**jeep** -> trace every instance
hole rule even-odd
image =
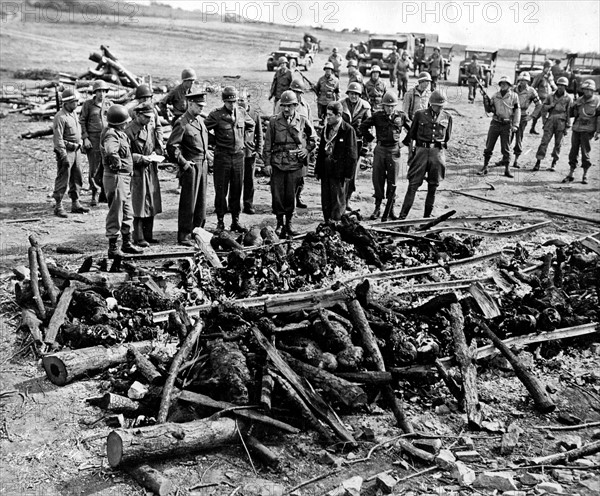
[[[460,86],[466,84],[468,79],[466,72],[466,66],[471,63],[472,55],[476,54],[478,58],[478,62],[482,67],[483,75],[483,84],[486,88],[492,83],[495,72],[498,51],[489,49],[466,47],[464,60],[459,63],[458,84]]]

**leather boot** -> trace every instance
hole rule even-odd
[[[510,166],[507,164],[505,167],[505,169],[504,176],[509,178],[513,178],[514,177],[512,173],[510,171]]]
[[[143,253],[143,249],[139,248],[132,244],[131,238],[131,234],[124,234],[123,237],[121,250],[123,253],[136,254],[141,254]]]
[[[541,160],[537,159],[535,164],[532,170],[533,171],[539,171],[540,169]]]
[[[134,243],[138,246],[144,247],[148,247],[150,244],[145,241],[143,231],[143,219],[139,217],[134,217],[132,230],[133,232],[133,239]]]
[[[512,167],[518,169],[520,169],[520,167],[518,163],[518,156],[515,156],[514,161]]]
[[[486,175],[489,173],[489,159],[485,159],[484,162],[482,169],[478,172],[477,171],[477,175],[481,176]]]
[[[153,233],[154,217],[148,217],[142,219],[142,228],[144,240],[150,244],[157,244],[160,242],[153,237]]]
[[[249,230],[239,223],[239,214],[237,215],[232,215],[232,223],[230,227],[230,231],[241,233],[245,233]]]
[[[56,200],[56,204],[54,210],[54,214],[59,217],[63,218],[67,218],[69,216],[68,215],[63,205],[61,200]]]
[[[549,171],[553,171],[552,172],[556,171],[556,167],[555,169],[557,163],[557,159],[553,159],[553,160],[549,169]]]
[[[219,216],[218,218],[216,230],[221,231],[225,230],[224,218],[223,216]]]
[[[108,258],[112,259],[121,257],[125,254],[118,248],[118,237],[113,237],[108,239],[109,243],[108,254]]]
[[[106,194],[104,190],[105,189],[102,189],[99,195],[98,200],[99,203],[106,203],[108,202]]]
[[[298,235],[298,232],[293,229],[293,215],[287,215],[286,218],[285,232],[287,236],[293,236],[291,237]]]
[[[385,217],[385,210],[384,213],[384,217],[382,217],[381,222],[387,222],[388,218],[391,220],[395,220],[398,218],[397,217],[394,212],[394,201],[392,200],[391,206],[387,217]],[[387,209],[387,204],[386,206],[386,211]],[[388,202],[390,201],[389,199]]]
[[[94,207],[98,205],[97,196],[97,192],[92,192],[92,196],[90,202],[90,206],[92,206]]]
[[[377,200],[375,204],[375,208],[373,213],[370,217],[371,220],[375,220],[379,218],[381,215],[381,200]]]
[[[89,208],[87,208],[83,207],[79,201],[80,200],[74,200],[73,199],[72,204],[71,212],[74,213],[82,214],[87,213],[89,212]]]
[[[280,237],[283,235],[285,231],[284,226],[284,216],[282,215],[278,215],[276,216],[277,220],[277,224],[275,229],[275,233]]]

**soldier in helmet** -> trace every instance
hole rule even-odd
[[[265,146],[263,156],[265,166],[264,171],[267,175],[271,175],[272,208],[277,220],[276,233],[280,236],[288,235],[293,236],[297,234],[293,227],[293,218],[295,209],[297,185],[305,167],[310,153],[315,147],[315,133],[311,123],[297,112],[298,100],[296,95],[293,91],[289,90],[282,94],[280,103],[281,113],[270,117],[265,137]]]
[[[355,83],[353,82],[360,83],[362,87],[363,80],[363,76],[359,71],[357,62],[354,58],[348,61],[347,67],[349,79],[348,84]]]
[[[562,76],[557,82],[557,90],[544,99],[540,114],[543,122],[543,135],[536,154],[536,162],[532,170],[537,172],[540,168],[541,162],[545,157],[548,146],[552,138],[554,138],[554,147],[552,153],[552,162],[550,170],[554,172],[557,161],[558,163],[563,138],[567,133],[570,126],[570,116],[573,99],[566,91],[568,84],[568,79]]]
[[[232,217],[231,230],[237,232],[246,232],[245,228],[238,222],[241,209],[241,198],[244,181],[244,153],[246,137],[254,132],[255,122],[245,109],[238,106],[237,102],[238,98],[237,91],[233,86],[225,86],[222,92],[223,106],[210,112],[205,121],[206,128],[214,133],[216,143],[214,160],[215,209],[217,216],[217,230],[224,230],[224,217],[229,207]]]
[[[100,141],[101,150],[104,167],[103,181],[107,196],[109,208],[106,219],[106,235],[109,241],[108,258],[122,257],[123,253],[139,254],[144,252],[132,244],[131,235],[133,213],[131,199],[131,178],[133,171],[133,160],[129,138],[125,132],[125,128],[130,119],[127,109],[121,105],[112,105],[107,114],[108,126],[103,129]],[[122,246],[120,250],[117,245],[120,233],[122,237]]]
[[[62,107],[55,116],[53,122],[53,138],[54,150],[57,161],[57,173],[53,196],[55,203],[54,214],[65,219],[68,215],[62,204],[63,197],[68,188],[72,202],[71,213],[86,213],[90,210],[82,206],[79,200],[82,185],[81,158],[81,128],[76,111],[78,103],[78,95],[73,89],[65,89],[62,93]]]
[[[179,117],[184,114],[187,109],[188,100],[186,96],[193,84],[197,78],[195,71],[191,68],[187,68],[182,71],[181,77],[182,82],[167,94],[167,96],[160,101],[159,105],[162,111],[163,116],[173,125]],[[169,105],[172,113],[171,119],[169,116]]]
[[[510,178],[514,177],[510,171],[510,148],[511,134],[517,132],[521,117],[521,113],[519,99],[515,92],[511,90],[512,84],[508,77],[502,76],[499,81],[500,91],[493,95],[489,101],[484,100],[485,111],[493,114],[488,132],[484,154],[484,165],[477,175],[487,175],[489,171],[489,162],[498,138],[501,140],[501,147],[502,159],[500,164],[505,166],[505,170],[504,175]]]
[[[380,109],[383,95],[387,92],[387,87],[380,77],[381,73],[381,68],[377,65],[373,65],[371,68],[370,76],[364,85],[364,97],[369,103],[374,111]]]
[[[430,87],[431,85],[431,75],[427,72],[424,71],[419,74],[416,86],[407,91],[403,103],[403,111],[411,122],[417,110],[423,110],[428,108],[428,104],[431,93]]]
[[[574,172],[577,167],[579,150],[581,150],[581,163],[583,171],[582,180],[582,184],[588,184],[587,177],[588,171],[592,164],[590,159],[591,143],[592,138],[598,141],[600,134],[600,97],[594,94],[596,90],[596,85],[594,80],[590,79],[584,81],[581,88],[583,95],[575,100],[571,112],[574,118],[573,125],[571,143],[571,148],[569,154],[569,162],[570,170],[567,176],[563,179],[562,183],[572,182],[574,179]]]
[[[471,62],[465,66],[465,73],[467,77],[468,91],[468,103],[474,103],[476,96],[476,92],[478,85],[478,81],[483,80],[483,68],[478,62],[478,56],[474,53],[471,58]]]
[[[545,60],[542,71],[533,80],[531,86],[536,90],[541,101],[544,102],[547,96],[557,89],[551,69],[551,64],[550,60]],[[529,134],[539,134],[535,128],[538,118],[533,118]]]
[[[185,246],[194,246],[191,236],[195,227],[204,227],[206,218],[206,201],[208,162],[208,133],[201,114],[206,102],[206,90],[199,86],[193,86],[186,96],[188,103],[186,112],[175,124],[167,144],[167,151],[171,161],[179,165],[180,173],[181,189],[178,212],[178,243]]]
[[[446,97],[441,92],[436,90],[431,95],[428,108],[416,111],[409,133],[410,145],[416,147],[408,164],[408,170],[407,177],[409,184],[399,216],[400,220],[406,218],[413,204],[416,192],[425,179],[428,185],[427,196],[425,202],[424,217],[431,217],[434,206],[436,191],[440,181],[445,178],[445,150],[450,139],[452,130],[452,116],[442,108],[446,102]]]
[[[328,63],[329,62],[332,64],[333,68],[333,73],[338,80],[340,76],[340,70],[342,63],[343,65],[343,60],[336,47],[334,47],[331,54],[328,59]]]
[[[356,47],[351,43],[348,51],[347,52],[345,57],[347,61],[349,61],[353,60],[357,61],[359,57],[359,53]]]
[[[435,47],[434,52],[427,61],[428,67],[428,71],[432,78],[431,86],[434,91],[437,86],[437,81],[440,76],[444,73],[444,60],[441,54],[440,47]]]
[[[530,74],[524,70],[519,76],[517,80],[517,86],[515,90],[518,97],[521,111],[521,117],[519,127],[515,134],[514,157],[514,162],[512,167],[516,168],[520,168],[518,164],[518,159],[522,152],[522,147],[523,137],[527,123],[530,119],[539,117],[542,109],[542,104],[535,89],[529,86],[531,79]],[[529,108],[532,104],[535,106],[533,112],[529,115]]]
[[[162,127],[159,114],[154,104],[153,97],[153,92],[147,84],[141,84],[136,89],[135,94],[135,98],[126,104],[125,106],[129,111],[131,119],[135,121],[136,115],[135,109],[139,106],[148,103],[154,110],[154,114],[152,118],[152,127],[154,130],[154,135],[157,153],[161,154],[161,155],[165,153],[163,140],[164,140]]]
[[[424,62],[425,56],[425,46],[423,42],[418,42],[415,47],[414,54],[414,67],[413,65],[414,75],[415,77],[417,72],[422,72],[422,67]]]
[[[148,101],[139,105],[134,109],[135,117],[126,127],[125,132],[129,138],[130,142],[133,161],[133,174],[131,182],[131,191],[133,218],[133,240],[138,246],[145,247],[158,242],[153,235],[154,219],[156,215],[162,212],[162,204],[157,162],[148,158],[153,154],[162,155],[162,146],[157,141],[157,135],[155,127],[155,115],[156,111],[154,105]]]
[[[293,79],[293,75],[291,71],[288,67],[289,63],[287,57],[281,56],[278,60],[278,67],[275,72],[271,86],[269,100],[274,99],[274,112],[277,112],[277,105],[282,93],[290,88],[291,83]]]
[[[398,88],[399,98],[401,98],[405,95],[407,91],[408,81],[408,74],[411,69],[411,63],[407,52],[403,51],[400,57],[396,62],[394,72],[396,77],[398,81]]]
[[[255,163],[257,156],[262,156],[264,143],[263,129],[262,129],[260,108],[250,104],[250,94],[246,91],[240,91],[238,98],[238,104],[240,108],[245,110],[255,124],[254,129],[246,135],[246,146],[244,152],[244,170],[243,193],[243,213],[250,215],[255,214],[254,203],[254,185]]]
[[[357,165],[355,168],[355,173],[351,179],[346,182],[346,208],[350,210],[350,200],[353,193],[356,189],[356,180],[359,168],[359,164],[363,153],[363,140],[361,132],[361,125],[362,121],[371,117],[371,106],[367,101],[361,98],[362,92],[362,85],[356,82],[352,82],[346,91],[347,97],[340,100],[342,107],[342,118],[353,127],[356,135],[357,149]]]
[[[332,63],[328,61],[324,65],[323,69],[325,73],[324,75],[320,77],[314,89],[317,96],[318,115],[319,119],[324,120],[326,113],[327,105],[332,101],[337,101],[339,98],[340,87],[339,86],[339,79],[333,74],[334,70],[334,67]]]
[[[98,203],[98,194],[100,191],[100,201],[106,202],[106,196],[104,192],[102,184],[103,170],[100,149],[100,135],[102,130],[106,125],[106,115],[112,103],[105,97],[110,88],[104,80],[97,80],[92,85],[93,96],[83,104],[79,119],[81,126],[83,145],[84,150],[87,154],[89,169],[88,179],[90,188],[92,194],[90,205],[95,207]]]
[[[390,81],[390,86],[393,87],[395,86],[396,78],[396,64],[400,58],[396,46],[393,46],[390,53],[384,60],[386,63],[388,68]]]
[[[298,105],[296,108],[296,112],[300,115],[306,118],[308,122],[312,123],[312,113],[309,105],[306,101],[303,96],[305,90],[305,86],[301,80],[294,79],[291,84],[290,88],[296,95],[298,101]],[[303,202],[302,193],[305,186],[305,178],[308,173],[308,165],[302,168],[302,175],[299,179],[296,192],[296,207],[301,208],[306,208],[309,206]],[[314,154],[309,154],[308,163],[314,166]]]
[[[370,220],[378,219],[381,215],[381,206],[383,198],[387,198],[386,212],[391,219],[396,219],[393,208],[397,183],[400,171],[400,137],[403,127],[408,129],[408,120],[403,111],[396,109],[398,102],[397,95],[392,89],[384,94],[382,101],[383,110],[375,111],[371,117],[363,120],[360,126],[361,134],[366,142],[375,141],[375,136],[371,135],[370,128],[375,127],[377,144],[374,150],[372,179],[374,187],[375,208]],[[388,217],[384,214],[382,221],[386,221]]]

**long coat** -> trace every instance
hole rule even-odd
[[[325,134],[329,126],[324,127],[322,133],[317,155],[315,170],[315,175],[321,177],[327,176],[328,177],[343,180],[353,178],[355,173],[358,155],[357,151],[356,134],[352,126],[342,119],[337,133],[332,142],[332,153],[327,161]]]

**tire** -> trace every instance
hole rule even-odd
[[[486,88],[490,86],[492,81],[492,78],[490,73],[486,73],[484,77],[484,84]]]
[[[462,86],[463,85],[463,81],[462,76],[459,72],[458,81],[458,86]]]
[[[311,58],[309,57],[308,57],[304,66],[304,70],[307,71],[308,71],[311,69],[313,62]]]
[[[274,70],[274,66],[271,60],[270,59],[267,63],[267,71],[273,72],[272,71]]]

